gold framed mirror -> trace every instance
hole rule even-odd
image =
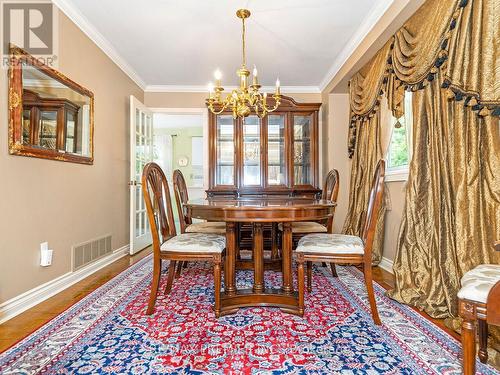
[[[86,164],[93,164],[94,152],[94,97],[93,93],[52,68],[45,65],[25,51],[18,47],[10,45],[9,85],[9,154]]]

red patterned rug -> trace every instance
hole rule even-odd
[[[274,308],[243,308],[236,314],[216,319],[211,308],[213,301],[213,279],[208,265],[192,263],[175,282],[170,296],[159,295],[154,316],[144,316],[148,298],[151,275],[151,257],[147,257],[92,293],[81,301],[16,345],[0,355],[0,373],[5,374],[18,373],[33,374],[239,374],[460,374],[460,343],[411,309],[385,297],[383,288],[376,284],[376,297],[383,325],[375,326],[371,320],[362,274],[353,267],[338,267],[339,278],[333,278],[327,268],[315,267],[313,277],[313,292],[306,295],[306,312],[303,318],[284,313]],[[240,271],[237,278],[238,286],[252,286],[252,272]],[[266,272],[266,286],[280,286],[281,273]],[[478,374],[499,374],[494,368],[478,363]]]

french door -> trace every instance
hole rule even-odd
[[[152,238],[142,191],[142,185],[141,181],[143,168],[149,162],[153,160],[153,116],[151,111],[143,104],[133,96],[130,96],[130,180],[129,184],[130,188],[130,255],[134,254],[148,246],[152,243]]]

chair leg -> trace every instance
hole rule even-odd
[[[335,263],[330,263],[331,270],[333,278],[334,277],[338,277],[337,271],[336,270]]]
[[[487,363],[488,359],[487,345],[488,337],[488,326],[486,321],[482,319],[478,319],[479,337],[479,351],[478,355],[481,362],[483,363]]]
[[[379,316],[377,307],[375,299],[373,284],[372,275],[372,271],[371,260],[365,262],[363,268],[366,287],[372,315],[373,320],[376,325],[381,325],[381,321]]]
[[[175,275],[176,271],[176,269],[177,261],[175,261],[171,260],[170,262],[167,280],[167,283],[165,289],[165,294],[169,294],[171,290]]]
[[[463,375],[475,375],[475,365],[476,343],[475,344],[476,336],[476,328],[474,320],[469,320],[464,318],[462,324],[461,338],[462,342],[463,354]]]
[[[152,279],[150,295],[148,306],[146,313],[147,315],[151,315],[153,313],[155,304],[156,303],[157,293],[159,285],[161,273],[161,259],[154,259],[153,270],[153,279]]]
[[[299,254],[297,258],[298,270],[298,287],[299,311],[299,315],[302,316],[304,315],[304,289],[305,285],[304,278],[304,258],[302,254]]]
[[[182,268],[184,268],[184,264],[187,263],[183,261],[179,261],[177,266],[176,269],[175,278],[179,278],[181,274]]]
[[[219,318],[221,313],[221,260],[220,256],[219,256],[214,257],[214,264],[213,268],[214,276],[214,300],[215,298],[214,306],[214,310],[216,318]]]
[[[312,261],[307,261],[307,290],[310,294],[312,291]]]

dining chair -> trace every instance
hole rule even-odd
[[[214,309],[216,317],[220,316],[221,266],[222,258],[225,248],[225,236],[207,233],[182,233],[177,236],[174,220],[168,183],[160,166],[155,163],[148,163],[144,168],[142,178],[143,193],[153,240],[153,276],[147,312],[148,316],[153,313],[160,281],[162,260],[170,260],[165,293],[169,295],[174,280],[176,265],[178,261],[209,261],[213,263],[215,304]]]
[[[294,243],[298,242],[304,235],[314,233],[333,233],[333,224],[335,209],[334,207],[332,216],[322,222],[292,222],[292,234],[294,238]],[[339,185],[339,174],[337,170],[333,169],[326,176],[322,191],[321,199],[336,202],[338,197]],[[333,277],[338,277],[335,267],[335,263],[330,264]],[[279,224],[278,228],[281,232],[284,225]],[[312,262],[308,263],[308,269],[312,267]]]
[[[184,206],[189,200],[187,185],[182,172],[177,168],[173,173],[173,182],[174,192],[178,214],[181,233],[213,233],[223,235],[226,233],[226,226],[225,222],[203,222],[193,223],[191,218],[187,213]],[[176,273],[176,277],[179,277],[182,269],[187,267],[187,262],[179,262]]]
[[[482,264],[464,274],[461,280],[461,288],[457,295],[458,299],[459,316],[462,318],[462,328],[461,337],[463,353],[463,375],[470,375],[475,374],[476,356],[476,324],[477,322],[479,337],[479,358],[482,363],[486,363],[488,359],[487,345],[488,333],[488,324],[500,326],[500,265],[496,264]],[[500,241],[497,241],[494,246],[496,251],[500,251]]]
[[[383,159],[378,162],[372,182],[366,213],[360,237],[352,235],[321,233],[310,234],[301,238],[296,249],[298,268],[299,311],[302,315],[304,311],[304,263],[307,262],[307,286],[309,293],[312,289],[312,271],[309,262],[322,262],[342,264],[359,264],[363,266],[363,270],[367,292],[373,320],[377,326],[381,324],[375,300],[372,277],[372,248],[378,219],[383,197],[385,172],[385,162]]]
[[[184,176],[181,171],[177,169],[173,173],[173,178],[174,192],[179,219],[181,233],[213,233],[223,235],[226,233],[226,226],[225,222],[205,222],[193,223],[191,217],[186,212],[184,205],[189,201],[188,191]]]

